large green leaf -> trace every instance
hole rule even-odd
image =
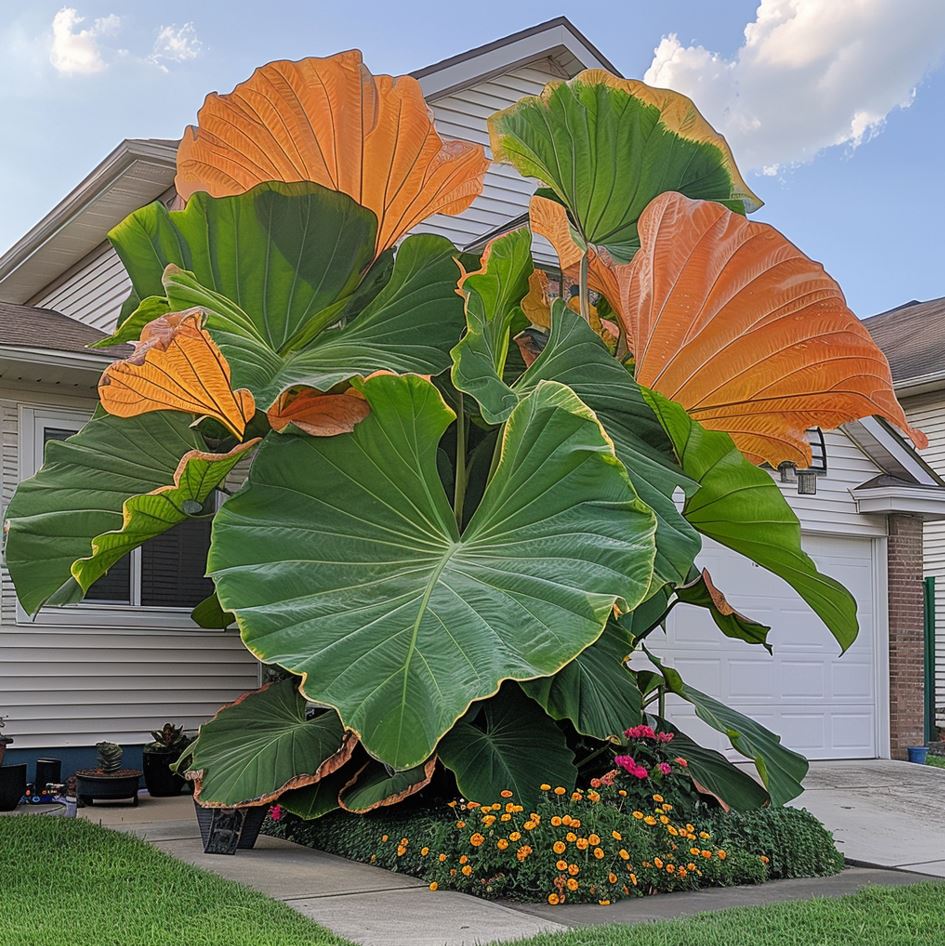
[[[304,820],[316,819],[338,808],[338,794],[351,778],[353,762],[323,778],[310,785],[288,791],[279,797],[279,805]]]
[[[733,748],[746,757],[752,759],[773,805],[783,805],[803,792],[802,782],[809,768],[807,760],[798,753],[782,745],[779,736],[738,711],[726,706],[716,699],[686,684],[675,669],[663,665],[659,659],[647,651],[648,658],[660,669],[670,691],[693,706],[697,716],[714,729],[727,737]]]
[[[351,313],[343,324],[323,331],[301,347],[286,353],[276,351],[255,333],[242,327],[249,316],[228,298],[201,284],[191,272],[171,270],[165,275],[165,291],[175,310],[201,305],[209,314],[207,327],[231,365],[233,387],[249,387],[259,404],[268,405],[287,387],[302,384],[324,390],[355,375],[381,370],[437,374],[449,365],[449,350],[460,333],[463,317],[462,302],[455,292],[458,270],[454,261],[455,247],[441,236],[422,235],[407,238],[400,246],[386,284],[356,313]]]
[[[327,321],[340,302],[353,292],[373,258],[377,224],[374,214],[344,194],[307,182],[288,184],[274,182],[259,185],[238,197],[214,198],[203,192],[194,193],[182,211],[169,211],[157,201],[131,214],[108,235],[126,268],[138,299],[163,295],[162,274],[169,263],[193,273],[202,285],[222,295],[248,314],[253,331],[276,353],[290,347],[313,320]]]
[[[605,246],[616,259],[627,261],[638,247],[637,220],[648,203],[663,191],[677,191],[690,197],[718,201],[738,212],[755,209],[761,204],[743,182],[724,139],[709,126],[687,98],[671,91],[652,89],[635,80],[621,80],[596,69],[564,82],[550,83],[541,96],[522,98],[514,105],[491,116],[489,126],[494,160],[512,163],[523,176],[542,180],[569,212],[579,237],[584,243]]]
[[[505,684],[499,693],[480,706],[476,706],[445,735],[438,748],[440,759],[454,774],[459,790],[466,799],[486,803],[498,801],[503,790],[511,791],[516,802],[525,806],[532,806],[538,797],[541,784],[546,782],[569,789],[573,788],[577,774],[572,753],[561,728],[513,684]]]
[[[144,495],[171,484],[183,456],[193,450],[206,451],[206,445],[198,432],[191,428],[192,417],[174,412],[154,412],[126,419],[103,413],[66,441],[48,443],[44,467],[34,476],[20,483],[7,509],[5,559],[23,608],[32,615],[58,591],[60,602],[82,599],[82,590],[75,580],[81,576],[85,587],[131,547],[180,521],[160,499],[149,499]],[[124,504],[135,496],[136,508],[160,507],[161,521],[152,518],[147,525],[136,516],[136,535],[122,534]],[[104,555],[98,564],[81,563],[92,556],[96,537],[118,552]],[[202,493],[202,476],[192,484]]]
[[[746,460],[727,433],[705,429],[680,406],[655,392],[647,390],[645,396],[674,444],[676,453],[685,473],[699,484],[699,490],[688,497],[683,512],[685,518],[703,534],[743,555],[787,581],[819,616],[845,651],[856,639],[858,628],[855,599],[839,582],[819,572],[814,563],[801,547],[801,531],[798,519],[769,473]]]
[[[173,476],[173,483],[147,493],[129,497],[124,503],[121,528],[100,534],[91,540],[92,554],[73,563],[71,573],[84,593],[118,561],[135,548],[192,517],[204,514],[204,505],[213,492],[255,445],[257,441],[248,441],[223,455],[197,451],[185,454]]]
[[[506,419],[518,401],[518,396],[501,381],[505,368],[513,326],[522,329],[527,323],[518,305],[528,291],[528,278],[533,270],[531,254],[531,232],[520,228],[491,242],[485,270],[467,276],[461,287],[467,301],[465,305],[467,328],[465,335],[451,352],[453,361],[452,380],[456,388],[475,397],[487,422],[497,425]]]
[[[374,761],[370,762],[338,792],[338,804],[346,811],[362,814],[379,808],[396,804],[424,788],[431,780],[436,764],[436,758],[432,757],[424,764],[401,772],[391,772],[381,763]]]
[[[584,320],[559,299],[552,306],[552,329],[539,356],[511,387],[483,357],[476,365],[482,369],[472,380],[468,371],[461,370],[459,345],[454,351],[453,381],[459,389],[476,396],[485,418],[497,424],[506,418],[520,398],[528,395],[541,381],[552,380],[568,385],[595,413],[614,443],[618,458],[624,463],[640,496],[657,514],[656,584],[687,582],[691,565],[701,545],[697,532],[681,515],[674,501],[675,491],[694,492],[698,486],[684,475],[674,459],[672,445],[628,370],[616,360]]]
[[[285,792],[315,783],[338,769],[348,760],[354,747],[353,737],[345,733],[337,714],[329,710],[308,719],[305,699],[300,694],[296,680],[286,679],[245,694],[237,701],[224,707],[209,721],[202,725],[197,739],[188,750],[187,771],[195,780],[195,799],[204,807],[228,807],[264,804],[273,801]]]
[[[555,719],[568,719],[580,733],[600,739],[618,738],[624,730],[641,722],[642,697],[634,674],[625,663],[634,648],[628,634],[618,625],[610,621],[600,638],[552,677],[541,678],[521,683],[522,690],[535,700]]]
[[[386,376],[356,382],[372,408],[352,433],[330,438],[283,437],[262,444],[243,490],[225,504],[215,520],[209,564],[223,608],[236,612],[246,645],[263,659],[305,675],[304,693],[316,703],[334,707],[372,755],[400,770],[421,764],[471,702],[494,692],[502,680],[552,675],[599,636],[614,606],[631,609],[646,591],[652,576],[654,516],[638,498],[595,417],[568,388],[548,381],[518,405],[505,427],[499,460],[481,501],[461,537],[437,471],[437,445],[454,416],[432,384],[419,376]]]
[[[715,586],[708,571],[693,569],[689,583],[676,587],[675,592],[679,601],[708,610],[715,624],[725,636],[754,644],[761,644],[771,653],[771,647],[767,641],[767,635],[771,628],[735,610]]]
[[[738,767],[717,751],[701,746],[672,724],[657,717],[660,729],[673,732],[675,736],[671,749],[686,761],[687,771],[700,790],[707,790],[725,805],[738,811],[752,810],[766,806],[769,801],[768,792],[749,773]]]

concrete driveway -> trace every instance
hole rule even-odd
[[[898,868],[938,877],[945,877],[945,769],[887,760],[865,760],[836,762],[812,762],[805,784],[805,791],[793,804],[811,811],[833,832],[839,847],[847,859],[856,863]]]

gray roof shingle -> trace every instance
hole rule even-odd
[[[130,346],[123,345],[89,351],[88,346],[106,337],[105,333],[53,310],[25,305],[12,304],[0,301],[0,346],[11,348],[29,348],[74,353],[90,353],[114,357],[125,357],[132,351]]]
[[[863,323],[888,359],[894,380],[897,384],[916,379],[945,369],[945,297],[921,302],[914,300],[893,309],[865,319]]]

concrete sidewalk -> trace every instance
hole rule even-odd
[[[805,793],[793,803],[808,809],[832,831],[843,855],[853,863],[903,869],[935,877],[945,877],[945,769],[887,760],[866,760],[845,762],[812,762],[805,784]]]
[[[276,898],[337,933],[365,946],[478,946],[586,925],[609,923],[638,923],[742,906],[753,906],[819,896],[843,896],[870,884],[906,885],[929,879],[919,874],[852,867],[835,878],[778,881],[755,887],[722,888],[625,900],[604,909],[595,905],[550,906],[542,904],[497,903],[447,891],[432,892],[419,880],[303,847],[287,841],[261,836],[254,850],[225,856],[203,854],[190,797],[142,800],[139,807],[98,805],[81,810],[81,816],[144,838],[165,853]]]

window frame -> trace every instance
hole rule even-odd
[[[141,547],[129,553],[131,563],[130,586],[130,604],[84,601],[66,605],[44,607],[31,618],[16,599],[16,624],[77,628],[123,628],[180,631],[198,631],[204,634],[224,633],[224,629],[205,629],[192,620],[190,607],[147,606],[141,604]],[[91,412],[67,408],[20,405],[18,410],[19,434],[19,481],[24,480],[34,475],[42,466],[45,449],[44,431],[51,428],[78,432],[91,418]]]

